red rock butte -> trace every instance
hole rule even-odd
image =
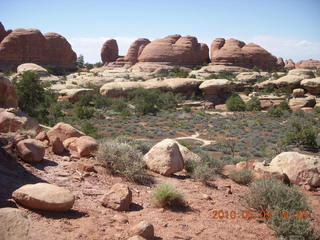
[[[252,43],[246,44],[243,42],[233,38],[225,40],[224,38],[217,38],[212,41],[211,47],[211,64],[216,65],[239,66],[239,67],[250,68],[257,67],[263,70],[271,70],[276,69],[282,67],[277,64],[277,58],[263,48],[256,44]]]
[[[30,62],[54,69],[59,70],[72,70],[76,68],[75,61],[76,63],[76,54],[72,49],[68,41],[62,36],[56,33],[47,33],[43,35],[38,29],[18,29],[6,31],[0,22],[0,70],[16,70],[17,66],[21,64]]]

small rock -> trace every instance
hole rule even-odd
[[[129,210],[130,205],[132,201],[132,193],[128,186],[125,184],[118,183],[114,185],[113,185],[110,191],[105,194],[102,199],[102,206],[110,208],[119,211],[125,211]]]
[[[210,196],[206,194],[202,194],[202,199],[207,200],[212,200],[211,196]]]
[[[37,140],[41,141],[48,140],[48,138],[46,132],[42,131],[34,138]]]
[[[24,139],[26,140],[19,141],[17,145],[17,152],[20,157],[25,161],[31,163],[35,162],[39,162],[43,160],[45,153],[45,146],[41,141],[33,139]]]
[[[28,216],[22,211],[18,209],[12,208],[1,208],[0,211],[0,239],[3,240],[28,240],[28,236],[29,228],[30,224]]]
[[[69,149],[71,153],[75,153],[79,156],[82,157],[90,156],[90,154],[91,154],[97,150],[98,146],[98,145],[97,141],[93,138],[89,136],[83,136],[76,139],[76,140],[71,143],[70,144],[68,148]]]
[[[131,237],[127,240],[146,240],[146,239],[140,236],[136,235],[136,236]]]
[[[124,224],[129,223],[128,217],[125,215],[121,214],[117,214],[113,216],[112,219],[113,220],[117,222],[122,223]]]
[[[154,229],[153,225],[144,220],[143,220],[132,228],[131,229],[131,234],[133,235],[137,235],[142,237],[146,239],[152,239],[154,236]]]

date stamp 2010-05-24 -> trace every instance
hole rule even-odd
[[[261,211],[243,210],[239,211],[233,210],[213,210],[212,213],[212,218],[217,220],[222,219],[243,219],[247,220],[254,219],[268,220],[274,217],[280,217],[278,218],[288,219],[292,218],[297,219],[306,219],[310,217],[309,215],[309,211],[307,210],[299,210],[295,211],[283,210],[274,211],[270,210],[259,210]]]

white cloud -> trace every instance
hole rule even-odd
[[[101,61],[100,54],[103,43],[107,40],[112,38],[110,37],[104,37],[90,38],[84,37],[72,38],[72,37],[67,39],[71,45],[72,49],[77,53],[78,57],[81,53],[84,57],[85,62],[94,63]],[[117,42],[119,50],[119,55],[126,55],[128,49],[132,42],[138,38],[118,37],[116,37]]]
[[[313,59],[320,59],[320,42],[312,42],[305,40],[298,40],[288,39],[271,36],[256,36],[248,40],[251,42],[253,42],[261,46],[266,49],[274,55],[278,57],[283,57],[285,60],[290,58],[296,61],[304,60],[312,58]]]

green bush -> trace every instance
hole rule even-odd
[[[290,105],[289,107],[288,101],[282,101],[277,107],[282,110],[284,111],[288,111],[291,112]]]
[[[92,137],[96,139],[101,138],[101,136],[98,131],[97,127],[96,127],[93,125],[88,121],[84,121],[81,128],[81,131],[87,135]]]
[[[267,110],[267,115],[270,117],[280,118],[281,117],[284,115],[284,111],[277,107],[272,107]]]
[[[305,118],[294,117],[288,121],[288,125],[289,129],[286,133],[283,141],[287,145],[295,145],[300,148],[305,148],[314,149],[318,148],[317,141],[316,142],[318,132],[314,125],[313,121],[309,120]]]
[[[132,146],[138,150],[143,154],[145,154],[150,150],[153,145],[149,142],[143,141],[144,140],[139,140],[129,136],[119,136],[114,140],[119,143],[123,143],[128,144]]]
[[[82,105],[76,104],[74,108],[74,113],[77,118],[82,119],[89,119],[93,117],[95,112],[95,109],[93,107]]]
[[[177,78],[187,78],[189,74],[189,71],[184,70],[179,67],[175,67],[169,72],[168,77]]]
[[[233,95],[229,97],[226,102],[227,107],[229,111],[245,111],[246,109],[246,105],[243,100],[242,100],[240,96],[236,95]]]
[[[13,80],[13,84],[15,88],[19,104],[20,109],[24,112],[37,119],[40,123],[45,124],[54,124],[59,120],[58,118],[55,122],[54,117],[60,118],[64,116],[59,106],[56,106],[57,102],[57,95],[48,89],[49,85],[44,83],[39,80],[39,76],[32,72],[26,72],[19,75]]]
[[[177,208],[184,207],[186,206],[186,202],[184,200],[183,194],[181,193],[174,187],[170,184],[166,183],[161,183],[156,186],[156,187],[153,192],[151,199],[151,203],[155,205],[156,207],[169,208]]]
[[[256,97],[254,97],[250,99],[246,104],[246,110],[249,111],[260,111],[261,109],[261,105],[260,100]]]
[[[221,159],[217,157],[214,157],[202,151],[198,152],[195,152],[200,156],[201,160],[199,161],[193,160],[189,160],[185,162],[186,166],[185,168],[191,177],[197,181],[199,181],[206,185],[211,181],[215,180],[216,177],[220,172],[224,164],[223,163]]]
[[[98,150],[96,154],[97,159],[103,164],[110,174],[120,176],[129,181],[143,184],[147,184],[152,182],[152,178],[146,174],[144,161],[143,163],[142,158],[142,153],[134,147],[126,143],[120,143],[116,141],[112,140],[105,140],[100,143]]]
[[[225,71],[223,71],[219,73],[213,73],[208,76],[205,78],[206,80],[215,79],[225,79],[232,80],[234,79],[236,75],[234,73]]]
[[[237,183],[245,185],[247,185],[252,182],[253,176],[251,171],[247,169],[242,169],[244,170],[235,170],[231,172],[229,176],[231,179]]]
[[[295,188],[290,187],[284,184],[280,181],[276,179],[264,179],[255,181],[250,187],[250,192],[244,196],[244,200],[248,207],[252,208],[259,211],[270,211],[273,215],[268,219],[268,223],[280,239],[315,239],[315,234],[309,223],[308,219],[299,219],[294,217],[298,211],[308,211],[310,210],[307,203],[306,196]],[[288,211],[289,213],[289,218],[285,218],[279,214]]]

